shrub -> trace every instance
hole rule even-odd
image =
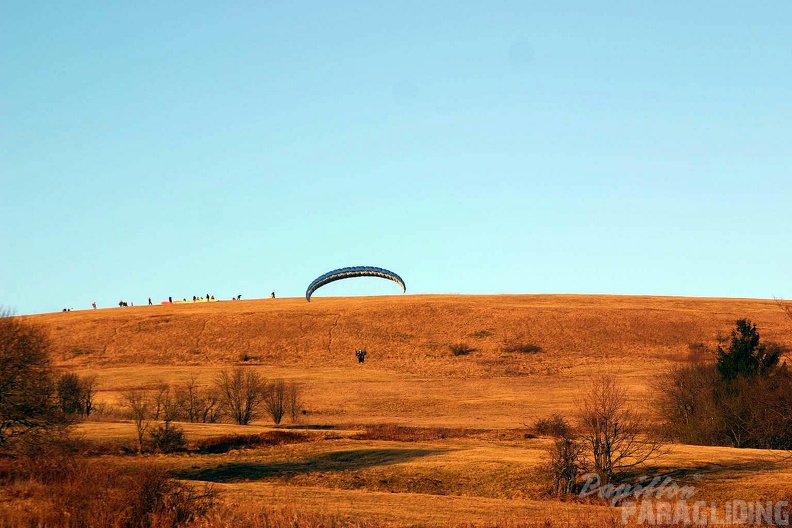
[[[303,443],[314,440],[315,436],[297,432],[287,431],[270,431],[259,434],[243,435],[228,435],[210,438],[196,442],[195,447],[200,453],[217,454],[221,454],[236,449],[249,449],[266,446]]]
[[[381,440],[407,442],[422,441],[431,441],[441,439],[467,437],[482,431],[462,428],[452,428],[434,427],[430,428],[412,427],[393,424],[371,424],[362,426],[364,431],[356,434],[351,438],[357,440]]]
[[[35,455],[28,458],[6,459],[0,468],[3,483],[24,493],[31,506],[20,508],[4,502],[0,504],[0,523],[4,526],[43,526],[54,527],[109,526],[128,528],[147,527],[167,528],[186,525],[206,517],[216,505],[215,490],[209,486],[199,489],[184,484],[170,477],[164,469],[151,465],[120,468],[101,462],[95,462],[63,452],[59,454],[48,452],[45,456]]]
[[[183,484],[169,476],[165,470],[153,465],[138,468],[122,480],[122,495],[125,496],[127,522],[129,526],[150,526],[175,527],[202,518],[215,504],[216,494],[212,488],[208,487],[201,491]]]
[[[74,373],[68,372],[61,375],[57,381],[57,393],[62,412],[68,415],[72,415],[83,414],[80,380],[79,376]]]
[[[555,414],[550,417],[538,419],[534,424],[532,428],[537,435],[544,436],[550,436],[558,438],[565,437],[569,437],[572,433],[572,428],[568,421],[564,419],[561,415]]]
[[[539,353],[543,351],[542,347],[531,343],[514,342],[510,342],[505,344],[503,350],[506,352],[512,352],[531,354]]]
[[[59,376],[57,382],[57,395],[63,412],[67,415],[89,417],[94,410],[94,398],[96,391],[96,377],[91,375],[82,377],[73,372],[66,372]]]
[[[713,357],[713,351],[702,342],[688,343],[688,353],[687,358],[689,362],[702,363],[708,361]]]
[[[171,453],[185,450],[186,446],[186,442],[183,429],[174,425],[168,420],[154,428],[149,433],[151,446],[153,451],[163,453]]]
[[[467,355],[477,350],[476,349],[463,342],[459,342],[461,343],[457,343],[449,345],[450,350],[454,356],[460,356]]]
[[[662,427],[665,434],[670,438],[688,443],[708,445],[720,444],[723,429],[713,392],[719,376],[714,365],[695,361],[690,364],[674,367],[655,381],[656,407],[664,423]]]
[[[690,443],[744,447],[780,449],[792,449],[792,374],[785,364],[778,365],[785,349],[777,343],[762,343],[755,325],[746,319],[737,320],[727,349],[724,342],[717,346],[717,363],[695,361],[671,370],[659,380],[656,388],[658,396],[657,407],[661,415],[665,432],[673,438]]]
[[[558,436],[548,451],[548,461],[544,468],[549,484],[549,494],[557,496],[573,495],[578,489],[578,478],[581,473],[582,467],[581,461],[585,445],[578,439],[570,436]]]

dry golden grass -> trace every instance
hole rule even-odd
[[[388,525],[454,525],[464,522],[489,525],[552,519],[557,523],[606,522],[615,512],[599,504],[563,503],[544,497],[539,470],[548,439],[524,439],[523,425],[553,413],[570,414],[588,377],[609,372],[632,389],[636,404],[651,411],[651,379],[686,358],[692,343],[716,344],[718,336],[727,336],[739,317],[755,321],[763,338],[792,346],[792,323],[773,300],[554,295],[506,296],[417,296],[353,298],[284,299],[108,309],[37,315],[28,318],[48,328],[54,341],[57,366],[97,376],[98,400],[109,406],[119,405],[123,390],[183,383],[194,375],[201,385],[209,385],[220,369],[239,364],[250,365],[265,376],[303,383],[307,412],[301,426],[335,427],[318,431],[317,441],[208,455],[190,454],[155,457],[184,478],[215,481],[228,504],[261,505],[277,503],[318,515],[350,515]],[[762,451],[675,446],[651,471],[694,482],[703,498],[781,498],[792,474],[792,464],[781,456]],[[83,423],[78,430],[86,439],[134,446],[134,424],[110,418]],[[261,420],[245,427],[223,424],[180,424],[191,442],[218,436],[270,431],[271,425]],[[467,431],[442,437],[434,429],[409,437],[360,436],[366,424],[388,424]],[[462,342],[475,351],[456,357],[449,347]],[[367,362],[358,365],[354,350],[367,347]],[[107,456],[108,463],[128,464],[132,457]],[[530,344],[541,348],[540,352],[514,351]]]
[[[289,379],[306,383],[310,420],[329,423],[396,422],[430,426],[483,427],[510,427],[571,408],[586,377],[608,370],[634,389],[636,396],[648,390],[650,378],[687,356],[690,343],[715,344],[717,336],[727,336],[737,318],[748,317],[756,322],[764,338],[792,345],[790,321],[773,301],[757,300],[598,296],[416,296],[305,300],[288,299],[149,306],[48,314],[29,318],[48,327],[55,341],[57,364],[81,373],[96,373],[103,401],[115,403],[120,390],[155,385],[160,382],[180,383],[195,375],[202,384],[209,384],[219,369],[236,364],[254,365],[267,377]],[[449,346],[464,340],[477,350],[466,356],[453,356]],[[542,353],[505,352],[514,342],[541,346]],[[365,346],[369,352],[366,364],[358,364],[353,350]]]

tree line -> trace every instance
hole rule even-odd
[[[73,372],[58,372],[51,363],[49,338],[42,327],[27,322],[24,318],[12,317],[8,312],[0,311],[0,453],[10,450],[20,443],[29,444],[65,436],[69,425],[96,413],[96,376],[81,376]],[[303,411],[301,386],[293,382],[269,380],[250,367],[237,367],[220,371],[209,386],[200,386],[194,376],[182,384],[159,383],[155,388],[129,390],[124,393],[122,401],[126,416],[135,423],[139,451],[152,444],[155,449],[172,449],[183,444],[183,433],[173,422],[195,422],[212,423],[226,420],[244,426],[254,420],[267,416],[277,425],[286,417],[297,423]]]
[[[184,444],[183,431],[174,422],[190,422],[215,423],[226,419],[238,425],[246,425],[266,415],[278,426],[287,415],[293,423],[299,421],[303,408],[301,388],[297,383],[280,380],[270,381],[248,366],[222,370],[214,379],[213,384],[207,387],[200,386],[194,376],[183,384],[172,386],[167,383],[161,383],[154,389],[130,389],[124,393],[123,404],[136,427],[138,448],[140,452],[149,449],[166,452],[180,449]]]
[[[595,376],[582,391],[575,413],[569,418],[558,415],[538,420],[533,426],[535,433],[554,437],[554,442],[548,451],[544,469],[550,494],[569,495],[579,491],[581,476],[586,472],[596,473],[602,484],[607,484],[664,452],[664,444],[670,441],[704,445],[791,450],[792,446],[792,373],[782,358],[787,349],[778,343],[762,342],[756,325],[747,319],[736,320],[727,347],[724,341],[712,350],[700,345],[691,346],[691,360],[664,373],[653,385],[653,396],[648,397],[649,409],[638,410],[632,405],[626,388],[609,375]]]
[[[737,320],[727,347],[720,343],[713,351],[700,345],[691,362],[672,369],[654,385],[658,395],[657,404],[664,431],[673,440],[694,444],[775,449],[792,449],[792,372],[781,358],[787,349],[778,343],[762,342],[756,324],[747,319]]]

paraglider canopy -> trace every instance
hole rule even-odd
[[[319,288],[334,281],[348,278],[359,277],[376,277],[388,279],[394,281],[402,287],[404,292],[406,292],[406,285],[400,276],[395,273],[385,269],[371,266],[356,266],[350,267],[340,268],[326,273],[311,282],[306,291],[306,300],[310,302],[311,295]]]

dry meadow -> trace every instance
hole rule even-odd
[[[551,439],[532,436],[529,424],[555,413],[571,416],[590,378],[610,373],[628,387],[634,404],[653,418],[653,381],[671,367],[686,361],[697,344],[712,347],[727,336],[738,318],[754,320],[763,338],[792,347],[792,322],[773,300],[577,295],[502,295],[496,296],[410,295],[348,298],[276,299],[99,309],[29,316],[30,321],[46,326],[55,344],[53,360],[58,368],[96,377],[98,414],[76,427],[81,437],[102,446],[119,446],[96,455],[102,464],[125,466],[154,462],[187,483],[211,483],[227,509],[239,515],[270,507],[274,515],[353,519],[356,525],[417,526],[496,525],[515,526],[548,521],[558,525],[596,525],[620,519],[620,510],[595,500],[561,501],[546,496],[541,468]],[[220,370],[240,365],[254,369],[266,377],[297,382],[303,391],[304,411],[296,424],[286,420],[278,429],[295,433],[293,441],[213,454],[196,451],[170,455],[129,455],[135,441],[134,423],[121,417],[125,390],[182,384],[192,378],[209,387]],[[694,486],[701,501],[776,500],[791,496],[792,461],[778,453],[675,444],[645,470],[646,475],[670,475],[679,483]],[[246,427],[228,423],[180,424],[191,444],[226,436],[273,431],[273,423],[262,417]],[[365,363],[359,364],[353,352],[362,347],[369,351]]]

